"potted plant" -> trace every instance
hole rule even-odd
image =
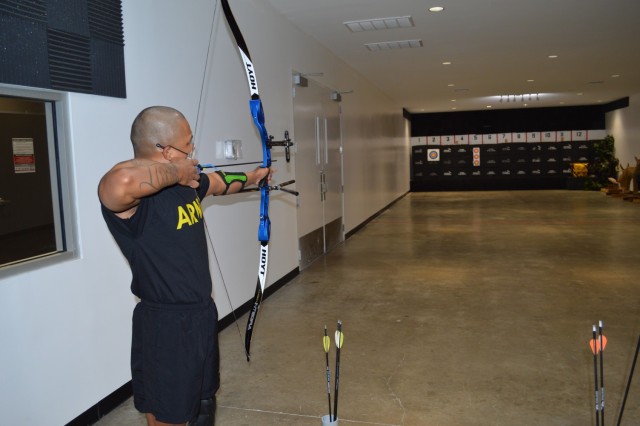
[[[613,135],[607,135],[603,140],[595,141],[593,145],[593,160],[589,166],[589,176],[585,184],[585,189],[597,190],[609,184],[608,178],[617,176],[617,169],[619,162],[615,156],[615,141]]]

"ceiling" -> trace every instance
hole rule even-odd
[[[412,113],[517,108],[586,105],[610,102],[640,92],[640,0],[268,0],[272,7],[301,30],[315,39],[360,73],[373,84]],[[410,16],[414,27],[352,32],[342,23],[349,21]],[[365,43],[421,39],[423,47],[372,51],[365,47]],[[428,11],[432,6],[443,6],[444,10],[436,13]],[[307,70],[311,73],[323,70]]]

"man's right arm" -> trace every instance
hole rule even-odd
[[[199,171],[196,166],[197,160],[185,159],[169,163],[151,162],[132,160],[120,163],[104,175],[99,184],[98,194],[102,204],[110,210],[116,213],[124,212],[137,206],[142,198],[158,192],[162,189],[175,184],[179,184],[196,188],[198,187]]]

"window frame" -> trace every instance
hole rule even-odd
[[[0,265],[0,278],[44,267],[55,265],[78,257],[78,248],[77,233],[75,228],[76,218],[76,205],[73,191],[72,154],[69,133],[69,93],[33,88],[0,84],[0,96],[17,98],[32,101],[40,101],[44,103],[45,110],[50,173],[51,197],[54,220],[56,251],[2,265]]]

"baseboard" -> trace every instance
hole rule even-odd
[[[345,240],[349,238],[362,229],[369,223],[387,210],[391,208],[393,205],[406,196],[410,192],[406,192],[400,196],[387,205],[364,221],[353,229],[345,234]]]
[[[94,405],[83,413],[67,424],[66,426],[87,426],[95,423],[105,415],[117,407],[132,396],[132,392],[131,381],[129,381]]]
[[[94,424],[101,418],[120,405],[132,396],[132,390],[131,381],[129,381],[65,425],[68,426],[88,426]],[[249,300],[229,314],[218,320],[219,332],[227,327],[234,324],[235,319],[250,311],[253,301]],[[299,274],[299,268],[297,267],[265,289],[263,300],[269,297]]]

